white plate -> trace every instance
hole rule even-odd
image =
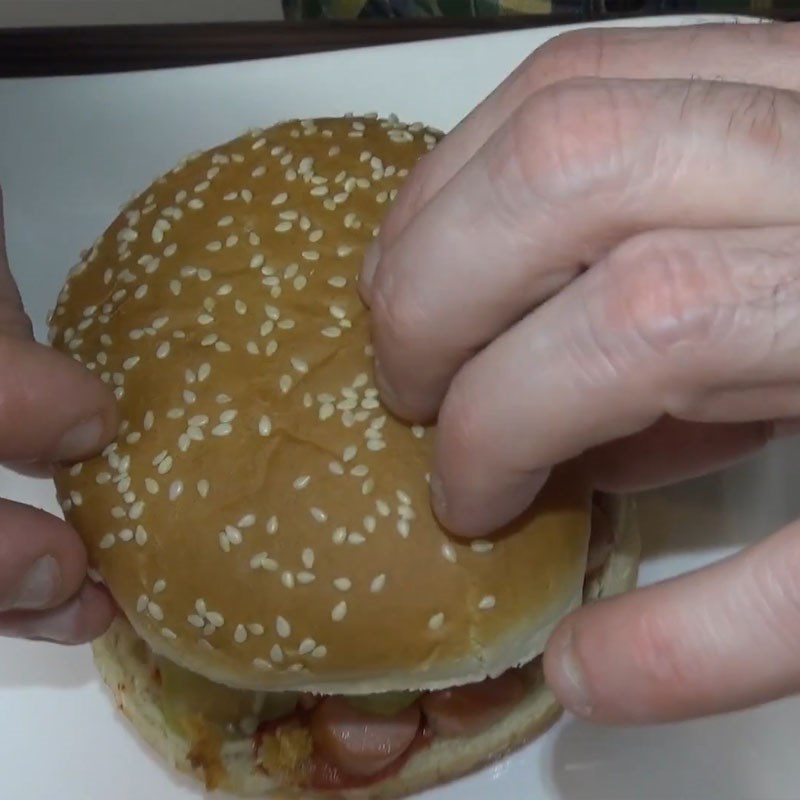
[[[294,116],[376,110],[449,128],[536,46],[553,34],[552,29],[234,65],[104,77],[0,81],[0,177],[6,193],[9,250],[28,308],[42,334],[45,311],[54,299],[67,267],[108,223],[115,208],[188,151],[218,143],[248,127]],[[498,797],[508,800],[796,800],[800,795],[800,761],[796,754],[796,733],[800,728],[800,701],[786,701],[755,711],[696,723],[641,730],[608,730],[566,720],[526,750],[472,778],[429,793],[428,800]],[[88,648],[72,649],[2,640],[0,650],[0,797],[12,800],[174,800],[202,796],[194,784],[169,774],[139,743],[117,714],[94,674]],[[736,471],[643,498],[643,513],[648,558],[642,573],[646,582],[694,567],[770,532],[800,513],[800,501],[790,482],[799,454],[785,443]],[[51,485],[0,471],[1,494],[57,511]]]

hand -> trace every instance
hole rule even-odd
[[[484,534],[514,517],[531,502],[554,464],[582,455],[599,489],[637,490],[716,469],[761,447],[773,434],[800,431],[800,345],[800,26],[769,24],[645,30],[596,29],[563,35],[538,51],[456,128],[410,177],[365,259],[361,292],[373,311],[377,377],[386,402],[406,418],[439,418],[432,501],[443,524],[464,535]],[[737,556],[696,573],[580,610],[562,623],[547,646],[546,676],[563,702],[577,713],[605,722],[655,721],[682,718],[748,706],[800,690],[800,525],[795,525]]]
[[[25,313],[7,262],[0,196],[0,462],[24,472],[46,475],[52,463],[74,461],[92,455],[112,438],[117,427],[114,398],[105,385],[69,358],[33,341],[31,325]],[[86,580],[86,552],[77,534],[66,523],[42,511],[0,498],[0,635],[74,643],[91,640],[103,632],[114,616],[114,606],[107,592]]]

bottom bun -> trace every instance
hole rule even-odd
[[[509,753],[539,735],[557,719],[561,710],[553,694],[542,684],[537,685],[506,717],[478,735],[463,738],[435,739],[429,746],[412,756],[395,775],[366,788],[315,793],[306,789],[293,789],[279,784],[255,766],[253,739],[244,737],[203,748],[168,725],[157,701],[145,645],[125,620],[118,618],[104,636],[93,644],[95,661],[102,678],[113,692],[119,708],[143,738],[174,768],[203,780],[210,787],[222,789],[245,797],[267,797],[277,800],[302,797],[326,800],[367,800],[403,797],[466,775]],[[610,509],[616,534],[615,548],[598,574],[587,580],[585,592],[589,601],[626,591],[635,585],[639,558],[639,543],[632,502],[613,502]]]

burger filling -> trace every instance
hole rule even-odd
[[[361,696],[318,696],[290,692],[268,693],[238,690],[217,684],[151,654],[152,673],[166,723],[195,743],[190,758],[205,771],[207,783],[216,783],[220,748],[224,741],[250,737],[257,767],[276,779],[294,786],[307,786],[318,790],[352,788],[376,783],[399,771],[409,758],[436,738],[474,737],[506,716],[542,679],[540,659],[480,683],[433,692],[393,692]]]
[[[355,788],[378,783],[399,771],[411,756],[437,738],[473,737],[504,718],[542,681],[541,659],[475,684],[430,692],[392,692],[361,696],[320,696],[289,692],[269,693],[239,690],[217,684],[150,653],[151,670],[166,723],[194,742],[190,758],[204,771],[207,785],[218,783],[220,766],[219,749],[226,740],[251,739],[256,767],[282,783],[321,790]],[[612,551],[615,536],[609,509],[595,502],[584,592],[588,600],[599,595],[598,579]]]

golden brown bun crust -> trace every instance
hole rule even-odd
[[[429,511],[427,479],[432,435],[388,417],[375,398],[368,343],[368,317],[355,288],[363,253],[404,175],[438,138],[423,128],[383,120],[347,118],[288,123],[247,135],[185,162],[130,203],[69,278],[52,317],[53,346],[74,356],[117,390],[122,426],[118,441],[101,456],[55,477],[65,514],[85,539],[91,560],[138,632],[156,651],[213,680],[246,688],[360,692],[441,686],[478,680],[538,655],[555,620],[579,603],[588,538],[588,490],[568,475],[555,478],[528,519],[493,544],[451,541]]]
[[[373,787],[336,794],[300,793],[278,787],[268,776],[254,768],[253,749],[249,738],[230,743],[222,750],[221,769],[215,772],[221,787],[241,796],[259,796],[279,800],[297,797],[354,800],[372,800],[400,797],[438,785],[466,774],[517,748],[540,733],[555,720],[560,711],[551,692],[542,687],[532,693],[508,716],[481,734],[467,739],[439,740],[410,759],[399,773]],[[151,690],[152,683],[135,636],[125,621],[118,621],[105,636],[94,644],[95,661],[102,676],[114,693],[120,708],[144,739],[174,767],[205,780],[204,770],[191,762],[187,756],[192,744],[167,726]],[[616,504],[617,547],[601,572],[586,588],[587,598],[607,597],[635,587],[639,557],[639,540],[633,504],[626,501]]]

